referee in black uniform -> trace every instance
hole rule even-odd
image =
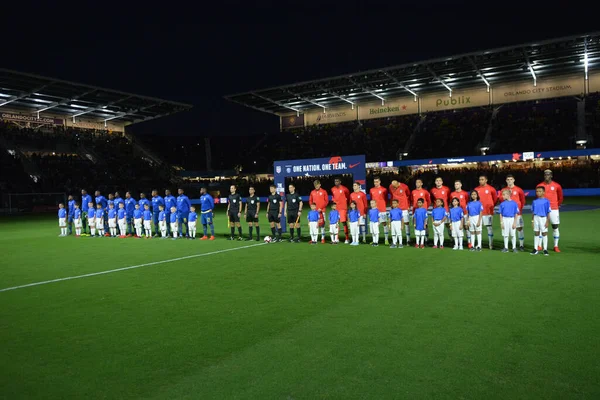
[[[249,230],[249,241],[253,241],[253,228],[256,227],[257,241],[261,240],[260,239],[260,232],[259,221],[258,217],[260,209],[260,200],[255,194],[255,189],[252,185],[249,188],[249,195],[246,200],[245,211],[245,217],[248,224]]]
[[[300,226],[299,221],[302,211],[303,203],[300,196],[295,192],[295,187],[292,183],[289,186],[289,192],[286,196],[285,215],[289,225],[290,231],[290,242],[294,242],[299,243],[301,236],[301,230]],[[297,229],[298,237],[294,240],[294,231],[295,227]]]
[[[270,225],[272,234],[274,240],[281,242],[282,230],[280,220],[281,220],[283,203],[280,194],[276,192],[276,185],[270,185],[270,195],[268,196],[267,207],[267,219]]]
[[[230,189],[230,193],[231,193],[228,197],[228,204],[227,213],[230,225],[231,236],[230,236],[229,240],[234,240],[235,229],[237,226],[239,235],[237,240],[243,240],[242,234],[242,230],[240,222],[242,202],[242,197],[235,191],[237,190],[235,185],[231,185]]]

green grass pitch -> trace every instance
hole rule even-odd
[[[222,213],[215,220],[219,236],[215,242],[60,237],[55,217],[8,217],[0,219],[0,289],[150,263],[142,267],[0,292],[0,399],[354,399],[535,399],[600,398],[600,246],[598,236],[600,210],[561,213],[561,255],[551,251],[550,257],[485,251],[478,253],[409,248],[399,249],[279,243],[232,250],[250,244],[223,240],[228,228]],[[567,203],[600,204],[598,199],[567,199]],[[532,233],[526,218],[526,245],[531,249]],[[261,235],[271,234],[263,217]],[[502,241],[496,228],[496,249]],[[305,241],[309,230],[303,217]]]

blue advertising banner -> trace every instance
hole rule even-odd
[[[354,180],[361,184],[361,189],[366,189],[366,176],[365,155],[355,155],[351,156],[334,156],[325,158],[274,161],[274,183],[277,188],[277,192],[285,199],[286,190],[285,185],[285,179],[289,177],[315,177],[327,175],[337,175],[352,174]],[[283,231],[285,231],[286,226],[285,218],[282,218],[281,223]]]

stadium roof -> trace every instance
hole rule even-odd
[[[0,111],[7,108],[33,114],[40,113],[46,113],[71,117],[79,117],[93,120],[122,122],[127,124],[140,122],[161,117],[181,111],[191,109],[191,105],[175,102],[82,84],[4,69],[0,69]]]
[[[279,115],[315,109],[322,109],[353,103],[380,101],[389,98],[417,95],[424,93],[446,91],[484,85],[493,85],[498,83],[570,74],[584,74],[586,55],[589,68],[600,66],[600,32],[587,34],[488,50],[371,70],[322,79],[263,89],[225,96],[227,100],[261,111]]]

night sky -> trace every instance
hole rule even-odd
[[[396,2],[384,1],[294,2],[277,1],[241,2],[195,2],[196,6],[177,6],[177,2],[144,3],[124,6],[116,2],[79,2],[72,9],[59,9],[54,2],[29,8],[21,1],[2,6],[2,30],[4,34],[1,65],[7,68],[192,104],[193,111],[134,126],[134,132],[141,134],[155,133],[204,136],[225,135],[242,135],[278,130],[278,118],[226,102],[223,95],[432,58],[594,31],[598,28],[597,16],[581,3],[570,2],[568,7],[550,6],[535,2]]]

